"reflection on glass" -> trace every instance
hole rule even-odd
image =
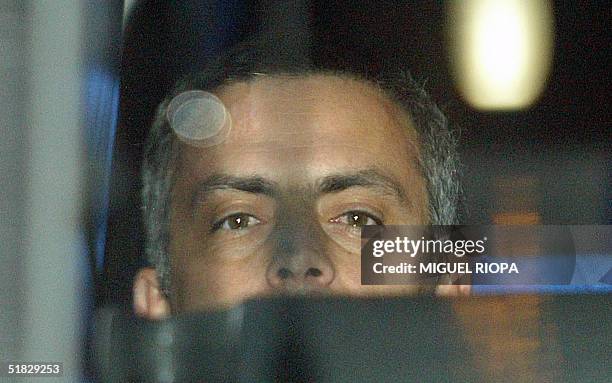
[[[552,10],[548,1],[542,0],[529,1],[511,0],[470,0],[459,2],[453,2],[448,10],[449,33],[453,66],[457,83],[462,93],[469,103],[478,109],[493,110],[525,108],[534,102],[543,89],[549,70],[552,54],[553,27]]]

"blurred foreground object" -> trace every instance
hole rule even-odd
[[[0,133],[3,139],[0,144],[0,261],[0,363],[63,363],[63,381],[78,382],[83,378],[82,358],[93,287],[90,280],[96,261],[88,255],[93,254],[95,234],[103,232],[96,213],[105,210],[103,185],[104,169],[101,164],[110,160],[106,149],[112,141],[112,132],[108,127],[114,118],[110,81],[106,80],[116,52],[107,47],[117,45],[123,3],[115,0],[88,4],[73,0],[41,1],[11,1],[0,2],[0,46],[3,50],[0,58]]]
[[[543,90],[550,70],[552,55],[554,28],[551,4],[545,0],[524,1],[518,0],[468,0],[451,2],[447,15],[449,34],[451,59],[455,78],[461,92],[468,102],[477,109],[490,110],[508,110],[525,108],[532,104]]]
[[[252,301],[227,312],[185,315],[158,322],[143,321],[116,309],[106,309],[100,312],[96,324],[96,360],[101,382],[190,382],[194,381],[253,382],[367,382],[514,381],[578,381],[605,382],[612,375],[612,366],[609,362],[609,346],[612,341],[611,307],[607,295],[586,296],[525,296],[487,297],[447,300],[424,297],[409,299],[363,300],[337,299],[293,299]]]
[[[83,47],[85,11],[77,1],[61,0],[52,2],[14,1],[4,2],[0,7],[3,28],[0,32],[0,45],[4,48],[0,62],[3,70],[0,85],[2,101],[0,131],[3,139],[0,151],[2,198],[0,209],[0,287],[2,294],[0,301],[0,362],[63,362],[64,380],[75,381],[80,377],[80,352],[82,325],[80,310],[83,300],[83,273],[87,264],[82,228],[84,172],[86,167],[83,160],[81,99]]]

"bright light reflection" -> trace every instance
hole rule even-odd
[[[480,109],[518,109],[526,107],[533,103],[543,89],[549,72],[552,54],[553,26],[552,10],[549,2],[545,0],[465,0],[452,2],[448,10],[448,17],[453,69],[458,86],[469,103]]]

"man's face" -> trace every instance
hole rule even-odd
[[[249,83],[235,83],[215,92],[231,113],[232,128],[228,138],[221,144],[204,149],[182,144],[171,201],[171,233],[170,246],[173,307],[179,312],[225,307],[249,297],[288,293],[326,293],[358,296],[403,293],[414,286],[360,286],[360,229],[363,225],[427,224],[425,183],[417,168],[418,148],[416,135],[407,116],[393,103],[372,86],[362,82],[330,76],[317,75],[297,78],[263,76]]]

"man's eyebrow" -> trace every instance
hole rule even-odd
[[[405,200],[406,196],[404,191],[397,181],[375,169],[368,169],[355,172],[329,175],[325,177],[320,181],[317,189],[320,194],[339,192],[355,186],[370,188],[377,188],[389,193],[401,200]]]
[[[278,193],[278,184],[259,176],[236,176],[224,174],[213,174],[197,184],[194,195],[194,203],[196,199],[204,197],[208,194],[216,190],[223,190],[230,189],[242,191],[255,194],[260,194],[272,197],[275,197]]]
[[[392,195],[402,201],[406,200],[406,195],[400,184],[390,177],[375,169],[367,169],[353,172],[334,174],[323,177],[317,184],[316,190],[317,194],[323,194],[339,192],[355,187],[375,188]],[[260,176],[236,176],[224,174],[214,174],[199,182],[195,188],[193,200],[195,205],[198,199],[202,199],[215,190],[235,190],[272,197],[276,197],[280,194],[278,184]]]

